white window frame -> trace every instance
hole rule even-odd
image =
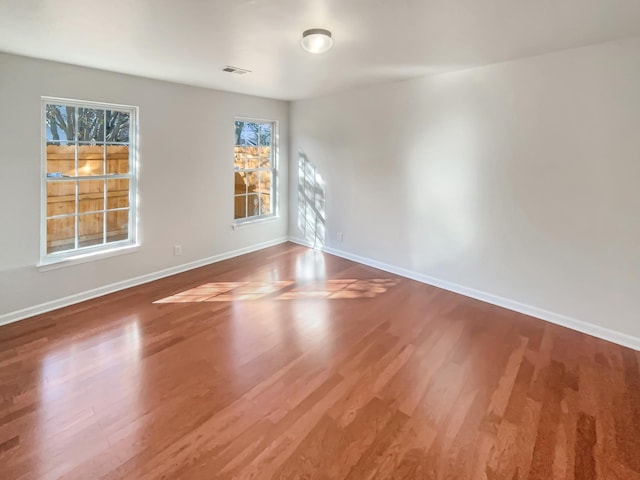
[[[249,217],[241,218],[237,219],[233,218],[233,226],[240,226],[272,219],[279,217],[279,180],[278,176],[279,168],[279,121],[270,119],[263,119],[252,117],[236,116],[234,120],[234,128],[237,121],[252,123],[269,123],[272,125],[271,142],[271,150],[272,154],[271,163],[271,190],[270,194],[271,198],[271,213],[262,215],[256,215]],[[242,171],[261,170],[262,169],[246,169]],[[236,196],[234,191],[233,197],[234,201]],[[234,177],[236,171],[234,166]],[[235,137],[234,139],[234,149],[235,147]]]
[[[41,100],[41,220],[40,259],[38,266],[44,267],[59,263],[71,264],[76,263],[83,263],[90,260],[123,253],[128,253],[139,246],[138,239],[138,146],[137,142],[138,128],[138,107],[134,106],[43,96]],[[82,176],[82,180],[94,180],[129,179],[129,199],[128,239],[97,245],[76,248],[59,252],[47,253],[47,186],[50,182],[74,180],[78,177],[47,178],[47,164],[46,105],[60,105],[79,108],[90,108],[106,110],[116,110],[129,113],[129,174],[110,174]],[[106,217],[107,210],[102,210]],[[75,234],[77,239],[78,232],[76,228]]]

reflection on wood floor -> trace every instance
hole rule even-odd
[[[315,281],[298,284],[293,281],[253,282],[217,282],[207,283],[159,300],[153,303],[171,303],[255,300],[270,298],[276,300],[290,300],[306,298],[345,299],[371,298],[386,292],[389,288],[397,285],[398,280],[388,279],[330,279],[319,282]]]
[[[284,244],[83,303],[0,328],[0,479],[218,479],[318,478],[337,479],[640,479],[640,353],[532,318],[292,244]]]

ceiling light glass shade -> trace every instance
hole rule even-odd
[[[301,44],[305,50],[311,53],[318,54],[326,52],[332,47],[333,43],[331,32],[325,29],[310,29],[303,32]]]

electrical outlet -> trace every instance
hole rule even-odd
[[[343,242],[343,233],[341,232],[337,232],[336,237],[336,238],[338,242]]]
[[[180,245],[174,245],[174,256],[181,256],[182,254],[182,246]]]

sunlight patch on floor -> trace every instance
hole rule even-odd
[[[259,300],[267,297],[277,300],[291,300],[309,298],[345,299],[372,298],[384,293],[399,282],[399,280],[387,279],[335,279],[319,282],[297,284],[293,281],[253,282],[219,282],[207,283],[202,285],[153,302],[154,303],[187,303]]]

